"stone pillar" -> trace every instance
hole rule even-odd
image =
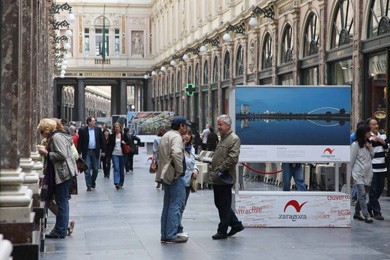
[[[77,86],[75,86],[75,93],[74,100],[75,106],[74,113],[75,113],[74,117],[76,121],[80,121],[83,123],[87,122],[86,121],[85,110],[85,80],[83,79],[77,79]]]
[[[119,82],[119,111],[118,111],[120,115],[126,115],[127,113],[127,80],[125,79],[120,79]],[[134,102],[136,102],[135,96],[134,97]],[[137,94],[133,94],[135,95]]]
[[[21,1],[22,16],[21,19],[22,22],[20,26],[21,30],[21,42],[19,50],[22,53],[19,56],[19,90],[18,115],[19,125],[23,125],[23,131],[18,130],[18,140],[23,140],[22,142],[18,142],[18,146],[20,154],[20,166],[25,174],[24,185],[27,185],[33,192],[33,194],[38,194],[39,188],[39,174],[33,170],[34,162],[30,156],[31,150],[31,137],[30,133],[32,132],[32,87],[31,83],[32,75],[32,61],[31,57],[32,47],[32,0]],[[39,199],[36,195],[35,205],[39,205]]]
[[[326,41],[328,37],[332,37],[327,32],[327,26],[323,26],[328,24],[327,7],[327,1],[319,1],[320,13],[318,17],[319,21],[318,21],[322,26],[320,26],[319,47],[319,84],[322,85],[326,85],[326,77],[327,73],[326,60]]]
[[[32,191],[22,186],[25,175],[19,169],[18,154],[18,131],[22,131],[18,123],[18,108],[20,85],[21,84],[19,75],[21,66],[19,58],[21,54],[19,51],[20,46],[21,22],[20,16],[21,0],[3,1],[1,10],[1,26],[0,30],[1,48],[1,88],[2,92],[1,99],[0,128],[2,132],[0,147],[2,154],[0,158],[0,233],[4,234],[5,239],[9,240],[13,243],[32,243],[33,213],[31,212],[32,200]]]

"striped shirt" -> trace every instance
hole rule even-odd
[[[372,161],[373,172],[387,172],[387,166],[385,160],[385,152],[387,151],[388,147],[388,143],[386,135],[378,133],[377,135],[371,132],[371,135],[370,140],[373,148],[374,154]],[[385,141],[385,145],[378,141],[373,141],[373,137],[374,139],[375,137],[379,137]]]

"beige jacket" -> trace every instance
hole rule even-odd
[[[184,147],[183,141],[182,137],[178,131],[174,130],[170,130],[162,137],[160,142],[158,146],[158,155],[159,161],[157,173],[156,180],[163,180],[167,184],[171,184],[175,180],[179,178],[183,173]]]
[[[230,130],[225,136],[221,136],[221,140],[218,144],[212,159],[211,169],[211,173],[210,177],[212,184],[217,185],[226,185],[223,181],[222,182],[216,172],[218,170],[221,172],[227,170],[232,177],[235,184],[236,178],[236,165],[238,162],[240,151],[240,141],[239,137]]]
[[[52,161],[54,166],[55,176],[55,183],[58,184],[62,183],[67,180],[71,179],[77,172],[77,168],[75,158],[72,151],[73,139],[72,137],[64,133],[55,133],[52,137],[52,139],[49,156]]]

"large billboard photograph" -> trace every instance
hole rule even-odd
[[[127,118],[128,126],[131,132],[135,133],[137,135],[156,135],[158,128],[163,127],[169,129],[171,125],[171,120],[174,116],[174,112],[165,111],[155,112],[144,111],[142,112],[128,112]]]
[[[238,86],[230,93],[229,100],[234,100],[233,111],[235,122],[234,126],[236,134],[240,137],[243,154],[240,158],[245,156],[245,150],[249,150],[252,155],[248,157],[253,159],[253,152],[258,151],[258,156],[263,156],[274,161],[283,161],[302,162],[306,160],[313,161],[328,161],[332,159],[336,161],[346,161],[346,149],[348,149],[348,161],[349,159],[349,146],[351,106],[350,102],[351,91],[349,86]],[[321,156],[309,156],[312,152]],[[272,158],[268,157],[272,154]]]

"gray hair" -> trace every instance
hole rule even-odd
[[[68,128],[71,130],[71,133],[76,133],[76,127],[72,125]]]
[[[220,115],[217,119],[217,121],[219,120],[223,120],[227,125],[231,125],[231,119],[228,115],[224,114]]]

